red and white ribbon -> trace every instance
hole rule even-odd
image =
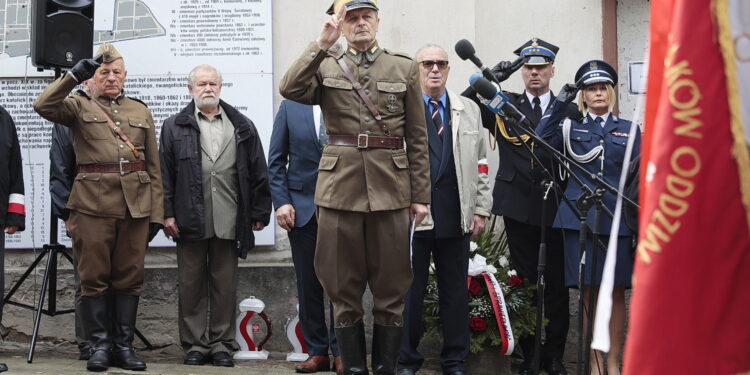
[[[20,194],[10,194],[9,199],[7,211],[9,213],[14,213],[22,215],[25,215],[24,195]]]
[[[501,344],[500,355],[509,355],[513,353],[515,343],[509,318],[507,308],[501,288],[494,275],[494,274],[487,272],[479,274],[484,281],[487,288],[492,305],[495,318],[501,338]],[[469,285],[473,276],[469,276],[467,280],[467,285]]]
[[[483,174],[487,174],[489,173],[489,169],[487,160],[486,158],[478,161],[478,172]]]

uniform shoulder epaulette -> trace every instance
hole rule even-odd
[[[397,52],[386,49],[384,49],[384,52],[391,55],[398,56],[406,58],[410,60],[413,60],[411,56],[409,54],[401,52]]]
[[[75,91],[74,95],[76,95],[81,96],[87,99],[89,99],[91,98],[87,92],[81,89],[79,89]]]
[[[127,97],[132,100],[133,100],[142,104],[146,107],[148,108],[148,105],[146,103],[139,99],[134,97],[128,96]]]

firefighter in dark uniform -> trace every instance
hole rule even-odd
[[[412,222],[420,223],[428,211],[427,206],[431,199],[428,150],[424,108],[421,94],[418,66],[410,57],[380,48],[375,38],[379,23],[378,8],[373,0],[339,1],[329,9],[330,19],[326,21],[316,42],[311,43],[289,69],[280,83],[281,94],[288,99],[305,104],[321,105],[329,137],[321,158],[315,196],[319,222],[315,260],[316,273],[334,306],[335,328],[346,373],[360,374],[367,373],[362,297],[368,283],[374,298],[372,360],[373,372],[381,374],[395,373],[403,321],[404,298],[413,279],[409,259],[409,228]],[[346,50],[332,48],[342,32],[348,43]]]
[[[146,366],[135,354],[132,344],[139,297],[143,289],[145,252],[149,234],[149,223],[163,224],[163,193],[154,125],[151,113],[144,103],[124,95],[123,86],[127,74],[122,56],[112,45],[104,44],[98,50],[94,59],[82,59],[66,74],[48,86],[34,103],[34,109],[47,120],[67,126],[71,129],[77,165],[77,172],[67,204],[70,213],[66,225],[72,238],[81,282],[81,301],[88,338],[93,349],[86,368],[92,371],[104,371],[112,364],[127,370],[145,370]],[[92,96],[80,95],[67,96],[75,86],[92,77]],[[106,293],[113,293],[114,306],[108,307]]]
[[[564,283],[564,265],[562,232],[552,227],[560,199],[559,189],[551,188],[547,196],[544,213],[541,208],[546,191],[545,183],[550,177],[544,170],[550,171],[557,184],[561,186],[557,164],[527,135],[517,133],[514,128],[481,105],[484,126],[495,136],[500,161],[493,192],[493,214],[503,216],[512,262],[521,277],[532,283],[536,282],[542,226],[545,226],[547,250],[545,275],[544,312],[549,322],[545,328],[545,339],[541,349],[540,365],[551,375],[567,374],[562,362],[569,324],[568,291]],[[548,86],[555,71],[554,64],[559,48],[538,38],[533,38],[513,52],[522,59],[521,73],[526,89],[521,93],[507,93],[513,103],[527,118],[534,127],[538,124],[545,110],[556,99]],[[535,336],[528,335],[520,338],[520,345],[524,355],[524,360],[519,369],[519,374],[530,374],[532,370]],[[499,82],[507,79],[514,69],[511,62],[503,61],[492,70]],[[571,103],[566,109],[568,116],[579,118],[580,114]],[[463,94],[476,100],[476,93],[470,87]],[[534,151],[539,160],[532,158],[530,150]]]

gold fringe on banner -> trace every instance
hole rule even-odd
[[[713,11],[718,27],[718,38],[724,62],[727,89],[731,120],[730,125],[734,141],[732,153],[737,162],[739,175],[739,183],[742,195],[742,200],[745,207],[748,226],[748,231],[750,235],[750,149],[745,140],[743,121],[741,114],[741,100],[739,90],[739,82],[737,76],[736,55],[729,16],[729,5],[728,0],[712,0]]]

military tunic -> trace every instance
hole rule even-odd
[[[122,95],[115,98],[100,96],[95,99],[111,119],[128,137],[140,154],[138,159],[129,148],[110,128],[104,115],[85,95],[67,96],[78,83],[69,73],[48,86],[34,103],[34,109],[47,120],[67,126],[71,129],[73,145],[78,165],[122,163],[145,161],[145,170],[126,173],[77,173],[67,204],[72,213],[67,223],[78,259],[83,295],[94,297],[105,293],[110,282],[115,291],[122,294],[139,295],[142,289],[143,277],[143,259],[147,245],[149,222],[163,224],[163,194],[154,123],[149,109],[141,102]]]
[[[330,135],[385,135],[337,62],[340,57],[348,66],[366,94],[376,106],[392,137],[404,137],[406,149],[366,148],[326,145],[320,161],[315,201],[319,208],[319,226],[315,265],[322,284],[334,305],[337,327],[352,325],[362,319],[361,297],[368,283],[375,299],[373,312],[375,323],[383,325],[402,325],[403,297],[411,282],[412,275],[409,263],[409,207],[411,203],[429,204],[431,198],[427,138],[417,63],[407,56],[381,49],[376,43],[366,51],[360,52],[352,48],[330,56],[313,42],[292,65],[281,81],[280,90],[283,97],[305,104],[320,105]]]

